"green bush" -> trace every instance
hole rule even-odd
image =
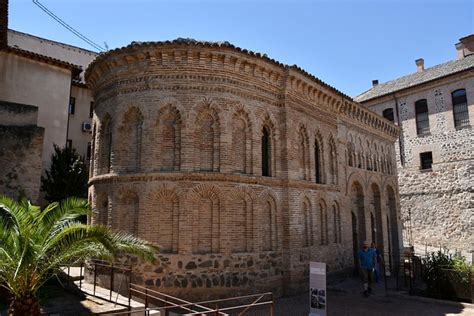
[[[472,265],[466,262],[465,257],[455,255],[455,256],[439,251],[431,253],[425,258],[423,260],[423,278],[427,286],[427,294],[435,298],[455,300],[471,300],[471,286],[472,278],[474,274],[474,270]]]

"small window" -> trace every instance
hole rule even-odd
[[[432,152],[423,152],[425,153],[420,153],[420,158],[421,170],[431,170],[432,168],[433,159],[432,158]]]
[[[429,134],[430,130],[429,124],[428,107],[426,99],[416,101],[415,106],[416,121],[417,133],[419,135],[424,135]]]
[[[466,93],[465,89],[460,89],[453,92],[452,95],[453,112],[455,128],[461,128],[469,125],[469,116],[467,102]]]
[[[90,102],[89,118],[92,118],[93,116],[94,102]]]
[[[92,151],[91,152],[92,145],[91,147],[91,142],[88,142],[87,145],[86,157],[87,161],[89,161],[91,157],[91,153]]]
[[[383,117],[388,120],[392,122],[394,122],[394,113],[392,108],[388,108],[383,111]]]
[[[69,108],[69,114],[70,114],[74,115],[75,113],[75,107],[76,99],[74,97],[70,97]]]
[[[67,139],[66,144],[66,148],[72,148],[72,140],[71,139]]]
[[[267,128],[265,126],[263,129],[261,145],[262,157],[262,176],[265,176],[270,177],[271,175],[271,147],[270,138],[270,134]]]

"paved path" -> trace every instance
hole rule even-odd
[[[417,316],[466,315],[474,315],[474,305],[470,304],[464,304],[431,300],[425,301],[423,299],[394,292],[385,293],[383,285],[379,284],[376,288],[375,294],[367,298],[362,297],[361,285],[357,279],[351,279],[335,286],[329,286],[327,302],[328,306],[328,315],[345,316],[343,315],[384,316]],[[276,301],[276,316],[308,316],[309,312],[309,294],[305,294],[287,298],[281,298]]]

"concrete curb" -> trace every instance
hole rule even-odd
[[[452,301],[437,299],[419,296],[417,296],[401,293],[387,293],[387,296],[390,296],[400,298],[407,299],[424,302],[428,303],[432,303],[457,306],[463,306],[464,308],[473,309],[474,311],[474,304],[461,302]]]

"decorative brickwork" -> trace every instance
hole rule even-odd
[[[273,290],[277,295],[307,289],[309,261],[326,261],[331,272],[350,270],[354,266],[353,253],[373,228],[381,231],[376,240],[380,245],[392,242],[390,260],[398,260],[401,234],[397,208],[389,210],[387,190],[397,191],[397,182],[392,170],[395,161],[393,143],[398,134],[397,128],[355,103],[347,97],[297,68],[285,66],[269,59],[225,44],[198,43],[179,40],[174,42],[135,44],[100,56],[87,71],[87,80],[94,93],[94,167],[90,182],[90,193],[95,211],[91,222],[110,223],[114,229],[125,229],[160,245],[162,250],[155,264],[139,263],[135,265],[135,281],[174,294],[199,297]],[[381,219],[370,226],[369,189],[374,182],[379,189],[377,213]],[[356,218],[360,237],[353,242],[351,212]],[[348,163],[349,158],[360,163],[360,168]],[[366,156],[371,159],[370,167],[366,169]],[[352,196],[352,187],[356,187],[356,201]]]

